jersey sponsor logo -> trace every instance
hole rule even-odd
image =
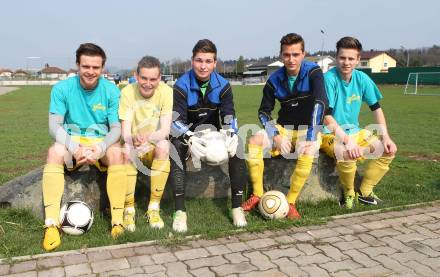
[[[354,101],[360,101],[361,99],[359,95],[353,94],[353,95],[347,98],[347,103],[350,104]]]
[[[205,113],[203,113],[199,114],[199,117],[202,117],[207,115],[206,111]]]
[[[106,107],[100,103],[98,104],[93,105],[92,110],[93,108],[93,112],[97,112],[95,111],[100,110],[105,111],[106,109]]]

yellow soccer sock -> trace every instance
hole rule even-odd
[[[154,159],[151,166],[151,183],[150,202],[160,202],[162,197],[167,180],[169,175],[170,169],[170,163],[169,159],[165,160]]]
[[[336,165],[339,175],[339,179],[341,184],[344,191],[344,195],[345,197],[350,196],[355,196],[354,185],[355,176],[357,168],[356,161],[338,161]]]
[[[135,191],[137,179],[137,169],[131,164],[126,164],[125,167],[126,167],[127,179],[127,188],[125,198],[125,207],[134,207],[135,201]]]
[[[384,156],[377,159],[370,161],[367,166],[364,172],[364,176],[361,184],[360,189],[362,196],[368,196],[373,190],[374,186],[376,186],[383,177],[389,170],[389,165],[395,157],[384,157]]]
[[[295,203],[306,181],[310,174],[312,168],[314,156],[302,155],[298,158],[295,169],[290,179],[290,188],[287,197],[288,203],[293,204]]]
[[[248,149],[249,153],[246,161],[248,168],[249,174],[253,189],[253,194],[260,197],[264,194],[263,185],[264,164],[263,157],[263,148],[260,146],[252,144],[248,144]]]
[[[126,169],[125,165],[113,165],[108,167],[107,186],[107,193],[109,198],[110,204],[111,213],[112,221],[112,225],[117,225],[123,223],[123,212],[124,208],[125,196],[127,184],[127,176]]]
[[[59,220],[60,204],[62,196],[64,189],[64,169],[63,165],[55,164],[46,164],[43,171],[42,187],[43,197],[43,201],[45,209],[45,218],[51,222],[55,225],[59,225]]]

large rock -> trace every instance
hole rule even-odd
[[[79,199],[87,203],[96,211],[104,211],[108,206],[108,200],[106,192],[106,175],[98,171],[95,167],[84,166],[75,172],[66,172],[65,179],[65,189],[62,202]],[[0,187],[0,205],[14,207],[29,208],[37,215],[43,218],[42,192],[41,188],[42,178],[42,167],[6,183]],[[230,195],[230,185],[226,165],[216,167],[203,164],[201,169],[195,170],[190,160],[187,165],[188,169],[187,176],[187,197],[223,198]],[[337,184],[337,176],[334,166],[334,161],[321,154],[313,165],[312,172],[305,185],[300,196],[299,201],[317,201],[329,198],[337,200],[340,196],[340,190]],[[265,159],[265,172],[264,181],[266,190],[275,189],[287,193],[290,183],[290,179],[296,160],[275,159]],[[137,181],[136,196],[136,202],[145,204],[149,194],[149,177],[139,173]],[[171,185],[167,185],[164,197],[168,201],[172,201]],[[249,192],[252,188],[248,183]]]
[[[105,209],[108,205],[108,199],[106,193],[106,174],[100,172],[94,167],[84,166],[73,172],[66,172],[65,177],[65,189],[62,200],[62,203],[72,200],[80,199],[88,204],[96,211]],[[26,208],[30,209],[36,216],[43,217],[42,188],[42,176],[43,166],[23,176],[14,179],[0,186],[0,205],[4,207]]]

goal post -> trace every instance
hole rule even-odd
[[[411,72],[408,76],[407,82],[404,91],[404,95],[431,95],[440,96],[440,72]]]

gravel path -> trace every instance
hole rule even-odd
[[[18,89],[17,87],[0,87],[0,95],[3,95]]]

